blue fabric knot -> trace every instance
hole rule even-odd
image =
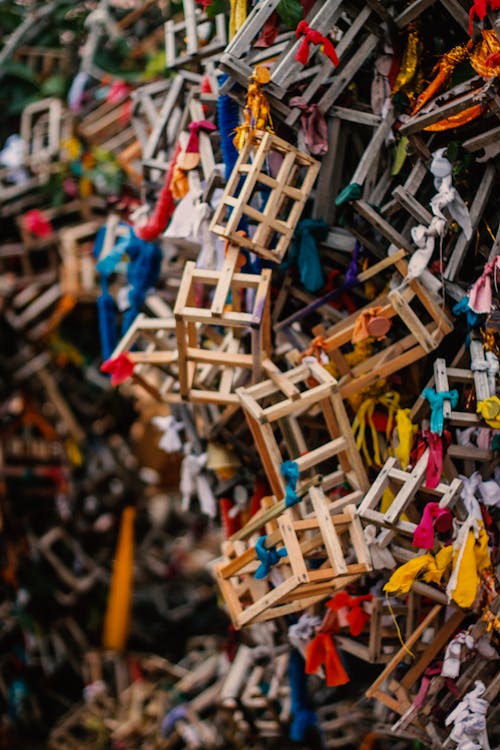
[[[444,425],[443,406],[444,401],[450,399],[452,409],[456,408],[459,398],[459,393],[455,388],[451,391],[437,392],[432,388],[425,388],[422,395],[429,402],[431,410],[430,423],[430,431],[435,434],[442,435]]]
[[[457,303],[456,303],[452,309],[453,314],[458,317],[458,316],[465,315],[467,328],[466,345],[469,345],[470,341],[470,331],[479,327],[482,323],[484,315],[477,313],[469,307],[469,297],[465,296]]]
[[[324,220],[304,219],[297,224],[287,261],[281,265],[284,271],[296,261],[299,269],[300,280],[306,290],[310,292],[315,292],[322,288],[325,283],[317,242],[326,239],[329,229],[328,225]]]
[[[285,547],[279,550],[274,546],[268,549],[265,546],[266,535],[261,535],[257,541],[255,547],[257,557],[261,564],[260,564],[255,573],[255,579],[262,579],[267,577],[271,568],[277,564],[281,558],[286,557],[288,553]]]
[[[281,475],[288,481],[285,488],[285,506],[289,507],[301,501],[301,499],[296,492],[296,487],[299,476],[299,467],[296,461],[286,460],[288,461],[283,462],[280,468]]]

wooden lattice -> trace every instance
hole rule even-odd
[[[411,706],[421,677],[426,669],[445,647],[465,617],[465,613],[461,611],[455,611],[439,628],[438,624],[444,613],[443,606],[436,604],[418,625],[395,656],[391,660],[366,692],[366,696],[378,700],[398,715],[403,715]],[[395,674],[398,667],[410,659],[409,653],[423,638],[426,645],[418,660],[410,666],[402,678],[398,679]],[[434,634],[431,642],[427,641],[429,628],[433,629]]]
[[[269,350],[269,319],[268,298],[271,273],[267,268],[259,274],[240,273],[237,268],[241,260],[238,247],[230,245],[227,250],[225,262],[220,271],[198,269],[192,261],[186,264],[174,310],[177,336],[180,392],[182,397],[189,400],[212,401],[216,403],[238,403],[238,398],[234,392],[234,372],[243,369],[251,370],[253,381],[259,376],[262,361]],[[224,366],[217,394],[203,387],[198,368],[204,365]],[[224,351],[217,347],[207,348],[205,341],[209,328],[222,327],[227,335],[223,338]],[[202,307],[197,296],[201,286],[214,292],[208,307]],[[242,310],[241,305],[244,289],[255,292],[251,307]],[[243,353],[241,335],[247,329],[250,333],[250,353]]]
[[[348,418],[334,378],[319,363],[312,362],[282,373],[270,363],[264,367],[269,378],[253,386],[239,389],[238,394],[273,493],[278,500],[284,499],[286,483],[281,473],[281,464],[287,459],[297,462],[301,476],[297,487],[308,481],[309,470],[313,468],[323,474],[322,486],[325,491],[340,487],[347,478],[353,490],[346,502],[360,502],[362,491],[368,489],[368,480],[353,438]]]
[[[214,214],[210,227],[211,231],[228,239],[238,245],[249,249],[264,258],[278,262],[283,259],[305,204],[311,192],[320,166],[319,162],[271,133],[258,132],[253,141],[249,141],[241,152]],[[247,237],[239,231],[242,219],[256,230]],[[275,174],[271,174],[268,163],[281,157],[281,162]]]
[[[313,330],[316,334],[323,336],[322,347],[339,371],[339,390],[344,398],[358,392],[380,378],[385,377],[418,360],[437,348],[445,336],[453,330],[452,324],[431,293],[427,291],[417,279],[410,279],[402,288],[393,290],[375,300],[364,308],[354,313],[325,332],[321,326]],[[391,330],[379,343],[380,350],[356,366],[350,367],[344,356],[345,349],[351,342],[359,316],[365,315],[370,319],[373,308],[377,308],[376,318],[386,318],[392,325],[386,327]],[[395,261],[394,265],[404,278],[407,274],[407,263],[401,259]]]
[[[208,18],[207,14],[202,11],[201,7],[196,5],[194,0],[183,0],[183,17],[181,21],[167,20],[165,26],[166,68],[175,69],[195,61],[210,57],[224,49],[227,43],[226,24],[225,13],[218,13],[213,20]]]
[[[258,567],[256,546],[247,546],[242,542],[228,543],[226,560],[215,564],[214,571],[234,626],[238,629],[255,621],[263,621],[301,610],[331,594],[335,590],[354,580],[371,568],[369,553],[365,543],[360,523],[354,505],[347,505],[340,514],[333,515],[328,499],[320,488],[311,487],[308,495],[314,511],[303,519],[295,519],[293,509],[287,508],[276,521],[277,529],[266,536],[265,547],[286,548],[286,554],[266,579],[256,579],[254,574]],[[348,540],[354,550],[355,562],[347,562],[346,553]]]
[[[175,320],[173,316],[157,317],[148,317],[140,312],[113,352],[111,360],[125,353],[134,364],[134,370],[132,376],[132,382],[150,395],[156,400],[170,403],[180,401],[180,396],[175,390],[175,385],[178,377],[177,360],[177,350],[175,334]]]
[[[425,487],[426,470],[429,459],[429,449],[426,449],[411,473],[399,469],[396,458],[389,458],[366,494],[358,510],[359,515],[365,522],[374,524],[381,529],[377,537],[377,544],[385,546],[397,535],[412,536],[420,520],[421,513],[427,501],[439,502],[439,507],[452,509],[459,498],[463,483],[457,478],[453,479],[450,485],[439,483],[433,490]],[[394,498],[385,512],[378,510],[387,487],[394,491]],[[403,514],[413,520],[401,520]]]

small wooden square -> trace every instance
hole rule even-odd
[[[210,227],[211,231],[230,240],[239,246],[244,247],[269,260],[281,262],[287,250],[294,231],[314,184],[320,165],[315,159],[270,132],[257,132],[253,141],[249,141],[242,150],[214,214]],[[249,237],[239,231],[242,220],[249,223]],[[271,170],[270,163],[275,165]]]

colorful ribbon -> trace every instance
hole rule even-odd
[[[322,50],[335,66],[339,66],[339,60],[334,47],[330,39],[319,32],[311,28],[305,20],[301,20],[298,24],[295,35],[297,39],[302,38],[301,42],[294,58],[303,65],[306,65],[309,59],[310,49],[310,44],[316,45],[322,45]]]
[[[452,409],[456,408],[459,398],[458,390],[454,389],[452,391],[436,392],[434,388],[429,387],[424,389],[422,396],[429,402],[431,410],[430,421],[430,428],[431,432],[442,435],[444,425],[443,406],[445,400],[450,400]]]
[[[447,531],[451,530],[453,517],[450,510],[446,508],[441,508],[437,502],[429,502],[425,507],[420,522],[414,532],[412,543],[415,547],[426,549],[431,549],[434,545],[434,536],[435,530],[442,531]]]
[[[500,398],[495,395],[477,403],[476,410],[491,428],[492,427],[500,430]]]
[[[325,668],[326,680],[328,686],[339,686],[348,683],[350,680],[345,670],[334,643],[330,634],[319,632],[306,647],[306,663],[305,670],[306,674],[315,674],[323,664]]]
[[[122,352],[117,357],[104,361],[100,368],[101,371],[111,375],[111,385],[116,386],[121,384],[131,377],[134,371],[135,365],[130,359],[127,352]]]
[[[314,155],[325,155],[328,151],[328,127],[324,115],[317,104],[309,104],[301,97],[292,97],[289,103],[289,107],[295,107],[301,109],[301,124],[305,138],[306,145],[310,153]]]
[[[185,150],[186,153],[199,153],[199,133],[202,131],[208,133],[213,132],[218,129],[215,124],[206,120],[200,120],[189,123],[188,129],[190,134]]]
[[[470,36],[472,36],[474,19],[477,17],[479,21],[483,21],[488,11],[488,7],[492,11],[500,9],[500,0],[474,0],[469,12],[469,25],[468,32]]]
[[[372,594],[361,595],[353,598],[345,591],[340,591],[328,602],[326,603],[326,607],[332,611],[337,612],[342,609],[347,608],[346,618],[351,635],[356,636],[360,635],[371,616],[361,606],[363,602],[371,602],[373,598]]]
[[[287,481],[285,489],[285,505],[287,508],[292,506],[301,501],[301,499],[296,492],[296,487],[300,472],[297,462],[289,460],[283,462],[280,468],[280,473]]]
[[[263,579],[267,577],[271,568],[279,563],[280,559],[286,557],[288,553],[285,547],[278,550],[273,546],[268,549],[265,548],[266,535],[260,536],[255,545],[256,556],[260,562],[260,564],[255,573],[255,579]]]
[[[492,286],[491,279],[497,271],[500,271],[500,255],[498,255],[491,261],[486,263],[482,273],[473,285],[469,293],[469,305],[470,309],[479,314],[490,313],[492,304]]]

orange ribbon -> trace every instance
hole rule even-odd
[[[305,654],[306,658],[305,670],[306,674],[315,674],[323,664],[325,668],[326,678],[327,685],[333,687],[342,685],[348,683],[350,680],[344,668],[335,645],[330,634],[319,632],[307,646]]]

